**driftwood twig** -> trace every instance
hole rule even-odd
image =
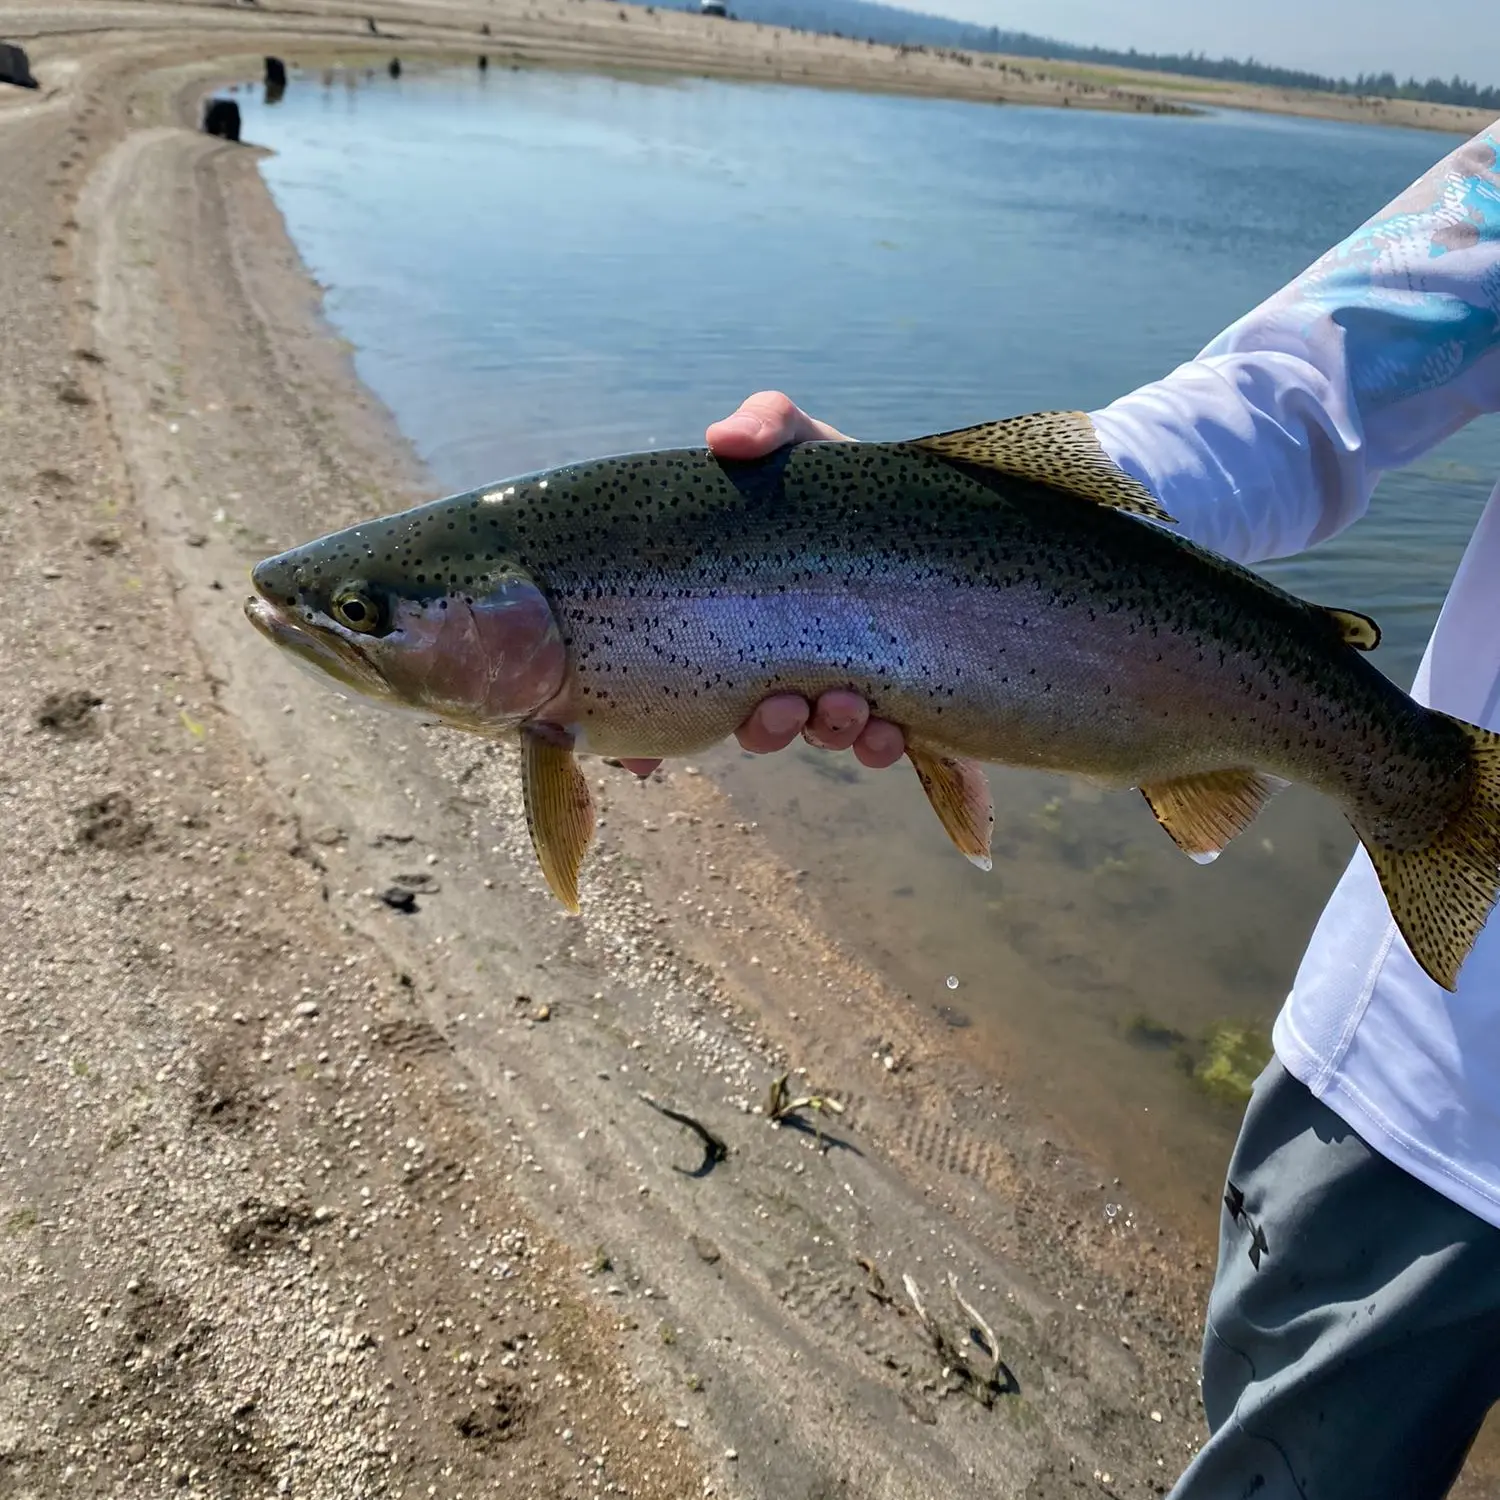
[[[664,1116],[691,1129],[703,1142],[705,1153],[704,1161],[696,1171],[686,1175],[705,1176],[718,1163],[726,1160],[730,1152],[729,1145],[719,1136],[695,1118],[661,1103],[642,1090],[639,1095],[643,1102]]]

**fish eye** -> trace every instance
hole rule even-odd
[[[331,613],[338,622],[354,632],[365,634],[375,634],[381,627],[382,613],[378,600],[365,588],[359,585],[348,585],[341,589],[334,597],[331,603]]]

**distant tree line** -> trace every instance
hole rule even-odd
[[[1275,87],[1392,98],[1402,98],[1490,109],[1500,115],[1500,87],[1487,87],[1459,78],[1398,81],[1392,72],[1335,78],[1247,59],[1211,58],[1203,52],[1155,53],[1075,45],[1028,33],[982,26],[868,0],[728,0],[730,11],[743,20],[896,45],[945,47],[1169,73]],[[656,0],[673,8],[697,10],[701,0]]]
[[[1077,46],[1025,33],[1004,31],[991,27],[986,36],[984,50],[1178,74],[1252,84],[1353,95],[1400,98],[1496,110],[1500,114],[1500,87],[1478,85],[1455,75],[1448,81],[1434,76],[1424,81],[1411,77],[1400,83],[1391,71],[1342,79],[1264,63],[1254,59],[1212,58],[1203,52],[1162,54]]]

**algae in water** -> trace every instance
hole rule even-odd
[[[1241,1022],[1225,1021],[1216,1023],[1205,1032],[1201,1054],[1193,1068],[1193,1077],[1208,1093],[1227,1101],[1242,1104],[1248,1101],[1254,1082],[1271,1058],[1272,1050],[1269,1034],[1262,1026]]]

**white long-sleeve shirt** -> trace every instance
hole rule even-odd
[[[1106,450],[1159,497],[1185,534],[1243,563],[1290,555],[1323,541],[1360,518],[1381,473],[1411,462],[1476,416],[1500,410],[1500,132],[1499,122],[1448,157],[1296,280],[1221,334],[1194,360],[1092,415]],[[1423,974],[1397,932],[1369,859],[1359,850],[1323,912],[1272,1036],[1282,1063],[1381,1153],[1442,1194],[1500,1227],[1500,914],[1491,916],[1450,995]],[[1500,491],[1496,486],[1460,565],[1412,688],[1415,699],[1486,727],[1500,729]]]

